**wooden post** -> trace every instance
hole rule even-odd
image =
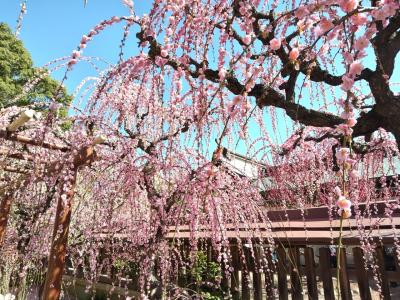
[[[57,201],[57,207],[51,248],[49,257],[48,268],[43,294],[43,300],[58,300],[60,295],[61,289],[62,276],[64,271],[69,229],[71,217],[72,204],[76,174],[76,172],[73,180],[68,183],[72,185],[70,190],[65,194],[66,198],[59,197]]]
[[[227,275],[226,266],[225,262],[222,262],[221,277],[222,275],[221,284],[221,289],[225,297],[229,297],[230,293],[229,286],[229,282],[228,278],[229,278]]]
[[[316,276],[315,267],[314,255],[313,248],[307,247],[305,249],[305,264],[307,280],[308,296],[309,300],[318,300],[318,293]]]
[[[330,256],[331,256],[329,248],[320,248],[319,251],[319,270],[320,278],[321,276],[323,282],[324,296],[326,300],[333,300],[335,299],[332,278],[330,262]]]
[[[233,271],[231,275],[231,291],[232,299],[236,300],[240,299],[239,280],[239,275],[240,261],[239,257],[238,246],[234,244],[231,248],[232,263]]]
[[[275,263],[273,257],[273,253],[271,249],[267,249],[266,253],[267,265],[268,263],[266,272],[264,272],[265,278],[265,282],[266,296],[267,300],[270,300],[275,299],[274,292],[274,273],[276,272]]]
[[[7,224],[12,202],[12,194],[5,191],[2,197],[0,204],[0,250],[2,246],[2,245],[4,241]]]
[[[289,253],[291,260],[290,259],[291,269],[291,273],[290,275],[291,279],[292,295],[292,299],[295,300],[301,300],[303,299],[302,290],[301,275],[300,270],[300,258],[299,247],[291,247],[293,248],[289,248]]]
[[[381,247],[377,247],[376,251],[377,263],[379,268],[380,274],[381,283],[381,287],[383,298],[384,299],[391,299],[390,292],[390,288],[388,278],[386,272],[385,262],[384,257],[384,251],[383,247],[379,246]]]
[[[358,283],[359,291],[361,299],[370,300],[372,299],[371,296],[369,285],[368,272],[369,271],[365,269],[365,260],[363,256],[363,252],[361,248],[356,246],[353,250],[354,262],[356,271],[356,275]]]
[[[242,279],[241,277],[242,287],[242,300],[249,300],[251,299],[250,286],[249,288],[250,282],[250,277],[251,263],[250,258],[251,254],[250,249],[243,245],[242,249],[245,260],[242,265],[241,271]]]
[[[1,196],[0,203],[0,250],[2,246],[5,238],[5,236],[6,230],[10,212],[12,203],[13,202],[14,192],[16,190],[24,183],[24,178],[26,177],[20,177],[14,182],[10,182],[10,184],[5,187],[0,192],[0,198]]]
[[[287,278],[286,261],[286,253],[284,248],[282,247],[278,247],[277,251],[278,259],[277,270],[278,268],[278,283],[279,299],[282,300],[287,300],[288,298]]]
[[[69,229],[75,184],[77,172],[80,166],[90,163],[94,159],[95,155],[94,148],[90,146],[82,148],[82,149],[74,159],[74,164],[73,175],[70,180],[63,184],[69,187],[66,192],[58,197],[57,202],[57,207],[51,247],[50,252],[48,266],[42,299],[45,300],[58,300],[60,296],[61,290],[62,276],[64,271]]]
[[[339,274],[340,278],[339,277],[340,283],[340,288],[341,298],[344,300],[351,300],[352,296],[350,284],[348,276],[347,268],[346,249],[342,247],[340,255],[340,262],[338,262],[338,267],[340,266]]]
[[[254,300],[262,300],[262,278],[260,270],[261,270],[261,266],[262,250],[261,246],[255,245],[254,248],[254,258],[252,258],[252,264],[251,269],[253,273],[253,284],[254,296]]]
[[[179,255],[180,255],[179,259],[179,263],[178,278],[177,285],[180,287],[185,287],[187,283],[187,274],[188,270],[186,268],[185,263],[188,258],[187,257],[186,252],[186,248],[185,241],[183,241],[179,246]],[[185,271],[185,272],[183,271],[184,269]]]

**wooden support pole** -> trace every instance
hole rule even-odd
[[[71,189],[65,194],[59,197],[57,201],[57,207],[51,248],[49,257],[48,268],[43,294],[43,300],[58,300],[61,292],[61,287],[62,277],[64,270],[68,238],[69,228],[71,217],[72,204],[76,174],[75,172],[73,181],[67,183],[71,185]]]
[[[221,275],[222,276],[221,283],[221,289],[225,297],[229,297],[230,293],[229,288],[229,282],[226,269],[226,265],[225,262],[222,262]]]
[[[65,260],[67,249],[69,227],[71,219],[71,215],[74,191],[77,172],[80,166],[91,163],[95,157],[95,153],[93,147],[89,146],[82,149],[74,159],[74,169],[72,170],[73,174],[68,182],[63,182],[64,186],[68,186],[68,190],[57,198],[57,207],[51,247],[50,252],[48,266],[42,299],[45,300],[58,300],[60,296],[61,290],[62,277],[65,266]]]
[[[242,249],[245,260],[242,265],[241,271],[242,293],[242,300],[249,300],[253,297],[251,297],[250,284],[250,278],[251,262],[250,260],[251,252],[249,248],[243,245]]]
[[[271,249],[267,249],[266,251],[267,267],[265,273],[264,271],[265,279],[266,299],[271,300],[275,299],[274,290],[274,274],[276,271],[275,259],[273,257],[273,249],[271,252]]]
[[[11,207],[12,201],[12,194],[10,193],[4,192],[1,196],[3,197],[0,201],[0,250],[2,246],[4,241],[7,224]]]
[[[377,263],[379,268],[380,274],[381,285],[382,295],[384,300],[391,299],[390,293],[390,289],[388,277],[386,273],[386,269],[384,255],[384,250],[382,246],[378,247],[377,246],[376,253]]]
[[[292,292],[292,299],[295,300],[301,300],[303,299],[302,290],[301,275],[300,270],[300,258],[299,247],[291,247],[293,248],[289,248],[290,261],[291,267],[291,275],[290,273]]]
[[[338,262],[338,267],[340,266],[339,274],[341,299],[346,300],[351,300],[352,298],[351,288],[349,280],[347,266],[346,251],[345,247],[341,249],[340,258],[340,262]]]
[[[4,242],[7,225],[12,204],[14,195],[14,191],[20,187],[24,182],[25,177],[21,176],[13,182],[8,179],[9,183],[7,183],[5,187],[0,191],[0,250]]]
[[[315,264],[313,248],[307,247],[306,247],[304,251],[305,251],[305,264],[307,280],[308,298],[311,300],[318,300],[318,293],[316,275],[315,268]]]
[[[324,292],[324,296],[326,300],[334,300],[335,298],[334,293],[334,289],[332,280],[332,276],[330,262],[330,256],[331,258],[330,249],[328,248],[320,248],[319,251],[319,272],[320,276],[322,279]]]
[[[261,268],[262,250],[262,249],[259,245],[255,245],[253,249],[254,249],[254,257],[251,258],[252,263],[251,268],[252,273],[253,271],[253,282],[254,300],[262,300],[263,289],[262,284],[262,273],[260,272]]]
[[[356,275],[358,283],[359,291],[361,299],[368,300],[372,300],[369,285],[368,272],[365,268],[365,260],[364,258],[362,249],[360,247],[356,247],[354,248],[353,249],[353,254],[355,267],[356,271]]]
[[[277,269],[278,273],[278,283],[279,299],[282,300],[287,300],[288,298],[287,276],[287,272],[286,261],[287,261],[285,249],[282,247],[278,247],[277,251],[278,259]]]
[[[237,245],[232,245],[230,251],[231,251],[233,271],[231,275],[231,291],[232,299],[236,300],[240,299],[239,281],[239,277],[240,261],[238,247]]]

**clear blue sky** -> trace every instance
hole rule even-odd
[[[128,15],[129,11],[120,0],[88,0],[88,5],[84,7],[84,0],[33,0],[27,1],[27,13],[24,17],[20,38],[30,53],[36,66],[41,66],[54,59],[68,55],[76,48],[80,41],[82,35],[86,34],[98,23],[115,15],[119,16]],[[85,56],[98,56],[112,63],[117,62],[119,50],[118,46],[123,34],[122,25],[109,28],[99,35],[89,44],[84,53]],[[1,0],[0,11],[0,22],[6,22],[14,31],[20,9],[20,0]],[[80,63],[75,71],[71,73],[66,85],[70,93],[84,77],[91,74],[95,74],[90,66]],[[135,1],[135,11],[139,16],[148,11],[152,1]],[[131,43],[125,48],[133,54],[137,47],[136,41],[133,36],[128,42]],[[52,76],[60,79],[63,73],[59,72]]]

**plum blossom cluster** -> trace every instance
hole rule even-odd
[[[90,41],[97,35],[107,27],[125,20],[128,24],[132,24],[134,22],[138,19],[132,16],[122,17],[115,16],[107,20],[105,20],[98,24],[92,29],[91,29],[87,35],[83,35],[77,50],[72,51],[68,64],[68,68],[71,69],[73,65],[77,63],[82,54],[82,51],[86,48],[89,41]],[[125,1],[125,3],[132,11],[133,7],[133,1]]]
[[[246,96],[238,95],[240,96],[235,96],[232,101],[228,103],[227,107],[227,111],[232,119],[239,115],[242,117],[246,116],[246,115],[251,108],[251,104],[250,103],[246,98]]]
[[[349,200],[343,195],[342,194],[341,190],[337,185],[335,188],[335,192],[338,198],[336,204],[338,208],[338,215],[345,219],[350,218],[351,216],[351,208],[352,204],[350,200]]]
[[[340,174],[342,183],[342,191],[339,187],[335,187],[335,192],[338,197],[337,205],[338,209],[338,213],[341,218],[349,218],[351,215],[351,201],[344,197],[349,194],[348,188],[349,190],[350,186],[346,186],[346,182],[350,178],[354,179],[358,177],[358,174],[354,167],[357,162],[354,158],[351,147],[353,130],[352,128],[357,122],[354,116],[353,107],[349,101],[341,101],[340,103],[344,109],[343,114],[342,112],[341,116],[346,122],[337,126],[336,131],[342,135],[344,145],[348,144],[350,147],[339,147],[335,153],[337,163],[341,170]],[[349,185],[348,181],[347,185]]]
[[[341,124],[339,124],[336,128],[336,132],[348,139],[350,139],[353,133],[353,129],[352,128],[357,124],[357,120],[355,117],[355,110],[353,105],[350,101],[341,99],[339,102],[339,104],[343,110],[341,114],[341,118],[345,120],[345,122]]]

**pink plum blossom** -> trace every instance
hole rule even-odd
[[[301,6],[296,10],[295,15],[297,18],[301,19],[309,15],[310,13],[307,7],[308,6],[303,5]]]
[[[340,196],[336,204],[339,208],[344,209],[348,209],[350,208],[352,204],[350,200],[347,200],[344,196]]]
[[[356,40],[356,42],[354,44],[354,49],[358,50],[361,51],[359,50],[364,50],[369,44],[369,40],[364,36],[363,36]]]
[[[294,61],[298,58],[299,54],[299,49],[296,47],[292,49],[289,54],[289,59],[293,61]]]
[[[334,25],[331,20],[329,20],[326,18],[321,18],[319,25],[323,32],[325,32],[331,29]]]
[[[343,78],[342,79],[343,83],[342,82],[341,88],[345,91],[350,91],[354,84],[354,80],[346,75],[345,75],[341,77]]]
[[[346,123],[348,123],[346,124],[350,127],[354,127],[356,125],[357,121],[355,118],[349,118]]]
[[[347,109],[348,110],[343,111],[340,116],[342,117],[340,118],[347,119],[354,118],[354,114],[353,111],[351,111]]]
[[[271,49],[276,51],[277,50],[281,47],[281,40],[276,38],[275,38],[271,40],[269,44],[270,44],[270,47]]]
[[[358,178],[359,177],[359,173],[358,171],[353,169],[353,171],[352,169],[349,173],[349,176],[354,179]]]
[[[338,162],[342,163],[346,162],[346,161],[349,157],[350,153],[350,149],[345,147],[338,149],[336,153],[336,157],[338,161]]]
[[[219,78],[221,81],[225,79],[227,72],[225,68],[220,68],[218,73],[219,77]]]
[[[334,190],[335,194],[339,197],[343,194],[342,193],[341,189],[337,186],[335,186]]]
[[[83,44],[88,43],[86,42],[90,40],[90,38],[88,37],[89,36],[83,35],[81,39],[81,43]]]
[[[340,8],[345,12],[350,12],[357,8],[358,4],[359,4],[359,0],[341,0],[339,3]]]
[[[359,61],[355,61],[351,63],[349,70],[349,75],[353,76],[360,75],[362,71],[364,68],[361,62]]]
[[[367,23],[368,19],[367,15],[364,13],[359,13],[352,16],[351,19],[353,23],[353,24],[358,26],[365,25]]]
[[[79,51],[74,50],[72,53],[72,58],[75,59],[80,57],[81,56],[81,52]]]
[[[168,51],[164,49],[162,49],[160,53],[161,56],[165,58],[166,57],[168,56]]]
[[[249,45],[250,44],[252,39],[251,40],[251,35],[245,35],[245,37],[243,39],[243,43],[247,45]]]
[[[350,127],[348,126],[350,125],[345,124],[341,123],[343,124],[339,124],[336,128],[336,132],[337,132],[345,136],[351,136],[353,132],[352,128]]]

